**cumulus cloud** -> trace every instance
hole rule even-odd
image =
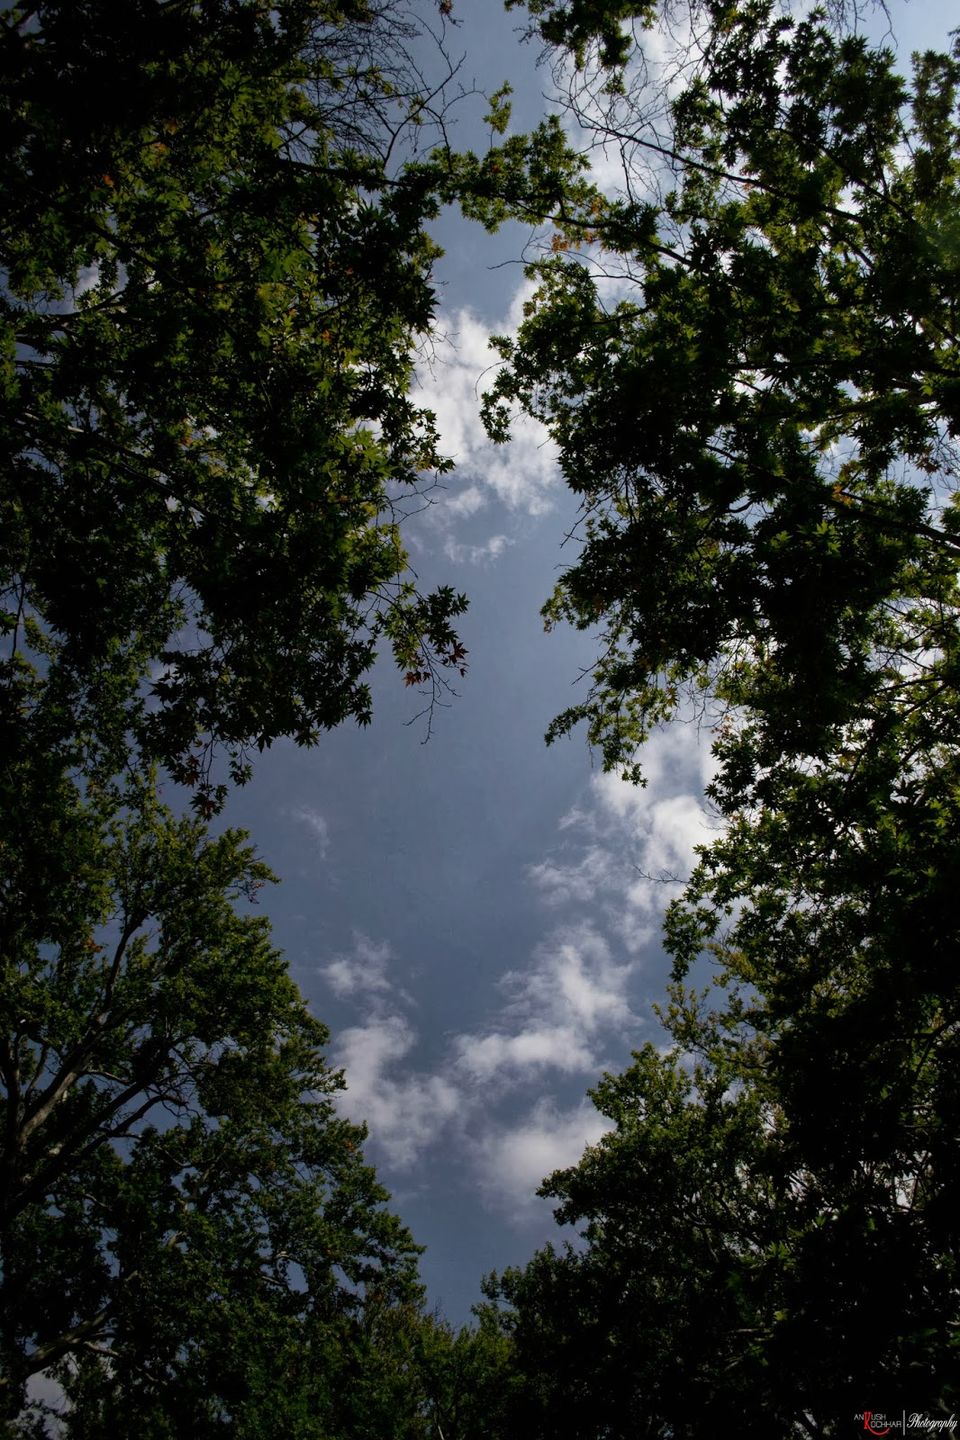
[[[542,1211],[544,1202],[537,1200],[536,1189],[551,1172],[577,1163],[587,1146],[597,1143],[610,1124],[587,1100],[570,1109],[561,1109],[550,1099],[542,1098],[518,1121],[501,1129],[489,1131],[482,1143],[482,1158],[478,1176],[488,1201],[493,1207],[505,1211],[514,1222],[537,1217]]]
[[[386,941],[377,942],[361,932],[355,932],[353,948],[349,951],[338,953],[331,962],[319,970],[339,998],[384,994],[392,990],[393,986],[387,975],[388,964],[394,957],[391,947]]]
[[[419,1035],[403,1010],[414,1002],[390,977],[389,970],[397,957],[389,942],[355,931],[352,946],[318,969],[338,998],[354,1002],[365,1011],[364,1021],[337,1032],[332,1057],[334,1066],[343,1070],[346,1088],[336,1097],[339,1110],[353,1120],[369,1127],[372,1148],[378,1159],[398,1170],[408,1169],[443,1135],[462,1108],[463,1098],[459,1084],[444,1075],[442,1067],[433,1072],[417,1070],[413,1058]]]
[[[528,967],[506,973],[499,984],[507,997],[500,1015],[488,1029],[457,1036],[453,1046],[456,1069],[468,1078],[513,1086],[550,1069],[562,1074],[596,1072],[602,1062],[596,1046],[599,1035],[633,1029],[640,1023],[630,1010],[627,994],[633,964],[615,962],[605,937],[585,923],[556,931],[537,947]]]
[[[693,727],[674,726],[653,738],[644,755],[647,788],[635,787],[610,774],[594,777],[587,798],[560,822],[557,851],[529,868],[529,878],[555,911],[549,932],[528,957],[501,976],[499,1008],[485,1020],[450,1036],[442,1058],[428,1070],[416,1065],[417,1031],[404,1012],[411,1002],[390,978],[395,957],[389,944],[358,933],[349,951],[337,955],[321,971],[337,995],[366,1007],[364,1021],[340,1033],[334,1059],[345,1069],[348,1088],[342,1102],[346,1113],[369,1124],[375,1150],[394,1169],[410,1168],[436,1143],[467,1144],[467,1161],[499,1176],[487,1202],[506,1205],[518,1216],[529,1213],[535,1187],[550,1170],[575,1162],[585,1145],[598,1139],[605,1124],[589,1104],[563,1110],[544,1088],[582,1075],[585,1085],[634,1047],[645,1022],[632,1010],[631,997],[644,945],[656,936],[671,881],[685,878],[695,860],[695,848],[716,834],[716,822],[702,796],[712,769],[708,743]],[[533,1089],[538,1098],[522,1121],[502,1120],[503,1106]]]
[[[446,517],[455,519],[472,516],[484,507],[488,503],[489,497],[479,485],[469,485],[466,489],[460,490],[455,494],[444,499],[443,504],[444,513]]]
[[[489,343],[490,333],[515,334],[522,317],[522,308],[533,287],[525,280],[516,293],[507,314],[492,325],[467,308],[439,318],[435,334],[436,350],[434,364],[418,375],[423,404],[435,413],[443,452],[455,460],[459,478],[468,482],[464,489],[456,489],[432,506],[430,519],[444,527],[475,514],[492,501],[498,501],[509,511],[538,516],[552,508],[552,493],[558,480],[556,448],[542,425],[527,417],[517,417],[510,445],[495,446],[486,435],[479,412],[482,395],[493,383],[500,359]]]
[[[473,1081],[507,1080],[515,1083],[520,1076],[551,1068],[563,1073],[580,1072],[593,1068],[593,1057],[582,1036],[572,1026],[550,1026],[531,1024],[512,1034],[499,1031],[475,1034],[463,1034],[455,1038],[454,1049],[458,1071]]]
[[[338,1103],[353,1120],[368,1123],[375,1149],[382,1153],[389,1164],[403,1170],[416,1162],[426,1147],[438,1140],[461,1108],[462,1096],[457,1086],[438,1073],[397,1073],[397,1067],[406,1060],[416,1043],[416,1033],[406,1018],[399,1014],[382,1014],[359,1026],[351,1027],[341,1033],[334,1057],[336,1064],[345,1070],[346,1088]]]

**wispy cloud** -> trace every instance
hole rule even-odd
[[[298,822],[308,830],[312,836],[317,850],[322,858],[327,854],[330,842],[328,822],[320,812],[308,806],[301,806],[292,811],[292,818]]]
[[[474,484],[447,496],[442,501],[444,515],[448,518],[457,519],[472,516],[489,503],[489,497],[479,485]]]
[[[510,537],[497,533],[481,544],[472,545],[457,543],[449,536],[444,543],[444,554],[455,563],[468,563],[476,565],[488,561],[495,560],[506,548],[514,543]]]
[[[475,1079],[482,1079],[514,1088],[549,1068],[561,1074],[594,1074],[603,1061],[597,1042],[604,1036],[638,1028],[640,1022],[630,1009],[628,997],[632,963],[615,963],[605,938],[587,923],[559,928],[537,947],[528,967],[505,973],[499,985],[507,997],[499,1014],[487,1028],[457,1036],[453,1045],[456,1071]]]
[[[604,1027],[621,1027],[634,1021],[626,997],[632,965],[615,963],[607,940],[588,922],[556,932],[537,949],[534,966],[523,972],[509,972],[502,983],[512,996],[512,1009],[524,1016],[546,1015],[575,1027],[584,1034],[591,1035]]]
[[[427,1148],[438,1142],[460,1110],[463,1098],[457,1084],[440,1072],[417,1071],[412,1057],[420,1036],[405,1011],[414,1005],[409,995],[388,973],[398,958],[387,940],[376,940],[361,932],[355,932],[351,948],[318,969],[339,999],[352,1001],[367,1012],[362,1023],[344,1028],[335,1037],[332,1062],[345,1073],[346,1088],[338,1097],[338,1107],[355,1121],[369,1125],[373,1150],[390,1166],[401,1171],[414,1165]]]
[[[570,57],[562,63],[559,107],[569,142],[575,149],[589,149],[591,180],[609,195],[628,194],[635,199],[656,196],[676,183],[668,160],[623,137],[640,136],[668,122],[667,108],[686,85],[703,49],[694,32],[693,11],[681,6],[665,23],[651,28],[632,25],[635,41],[623,78],[623,90],[612,93],[594,63],[589,64],[587,84]],[[576,110],[566,100],[566,95],[572,88],[579,96]]]
[[[449,1036],[440,1057],[427,1066],[416,1062],[420,1036],[411,1014],[413,1003],[396,982],[397,958],[388,942],[357,933],[349,950],[334,956],[321,970],[337,996],[363,1008],[363,1018],[337,1035],[333,1060],[344,1068],[348,1087],[340,1102],[346,1113],[369,1124],[376,1159],[396,1172],[409,1171],[441,1144],[462,1157],[489,1204],[522,1225],[545,1211],[533,1194],[549,1171],[576,1162],[586,1144],[595,1143],[607,1125],[588,1101],[567,1105],[571,1082],[592,1083],[603,1069],[623,1063],[649,1023],[634,1009],[638,977],[646,964],[640,947],[656,933],[667,897],[663,878],[687,875],[697,846],[715,833],[715,824],[701,797],[711,767],[708,749],[693,729],[677,727],[652,741],[646,753],[647,789],[638,789],[608,775],[595,777],[584,800],[558,823],[558,849],[528,870],[530,882],[549,904],[549,930],[527,957],[500,976],[498,1003],[489,1014]]]
[[[358,934],[350,951],[337,956],[320,970],[337,995],[363,1004],[370,1013],[358,1024],[342,1030],[336,1038],[333,1061],[345,1071],[347,1088],[339,1104],[348,1115],[370,1125],[372,1146],[389,1165],[402,1170],[415,1164],[429,1147],[469,1135],[468,1158],[493,1147],[502,1127],[496,1108],[508,1098],[542,1082],[545,1075],[594,1077],[604,1062],[603,1049],[611,1037],[639,1027],[626,998],[633,963],[616,963],[605,938],[586,924],[559,930],[537,947],[528,967],[505,973],[500,983],[502,1003],[488,1025],[450,1036],[443,1058],[428,1070],[415,1066],[418,1031],[406,1012],[411,1002],[391,981],[387,970],[394,957],[390,944]]]
[[[708,737],[694,727],[676,724],[655,735],[645,747],[642,759],[647,786],[632,785],[615,774],[602,774],[592,779],[589,797],[563,817],[558,826],[562,837],[554,853],[529,868],[529,878],[553,908],[590,906],[604,927],[635,953],[655,938],[671,886],[684,882],[696,861],[696,848],[717,835],[718,819],[702,797],[713,770]]]
[[[603,894],[618,893],[622,888],[622,865],[617,863],[610,850],[600,844],[590,844],[574,858],[549,858],[528,868],[528,876],[550,904],[560,906],[576,903],[582,904],[599,899]]]

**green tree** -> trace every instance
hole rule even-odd
[[[456,1330],[439,1316],[426,1316],[420,1324],[417,1346],[418,1379],[431,1434],[442,1435],[445,1440],[481,1440],[501,1435],[518,1380],[510,1339],[487,1312],[481,1309],[477,1315],[477,1323]]]
[[[499,342],[506,364],[488,405],[492,430],[504,436],[516,404],[544,421],[559,445],[562,472],[583,503],[580,555],[564,574],[544,616],[605,631],[591,694],[555,721],[553,736],[584,720],[609,765],[629,765],[650,727],[675,714],[690,686],[724,706],[749,706],[759,727],[757,757],[827,750],[876,689],[891,684],[891,613],[902,622],[894,644],[909,654],[941,652],[950,620],[960,535],[953,483],[960,412],[955,310],[960,257],[956,54],[917,56],[912,87],[896,74],[892,55],[855,36],[836,37],[817,14],[796,24],[770,3],[701,5],[702,60],[670,108],[671,134],[644,126],[644,99],[629,87],[638,66],[611,72],[594,130],[622,147],[627,166],[623,196],[595,195],[559,219],[552,255],[530,267],[539,284],[516,342]],[[579,7],[544,5],[553,29]],[[650,7],[616,6],[621,17]]]
[[[541,1193],[558,1200],[558,1219],[581,1227],[586,1246],[561,1253],[549,1249],[489,1287],[521,1376],[507,1434],[695,1436],[733,1427],[741,1434],[842,1435],[858,1410],[918,1411],[946,1419],[956,1407],[960,1318],[956,1073],[960,1057],[956,836],[960,816],[957,753],[937,732],[941,716],[915,710],[887,720],[885,740],[827,766],[781,765],[759,813],[734,817],[725,836],[707,849],[685,893],[668,911],[667,939],[675,964],[671,1002],[663,1015],[673,1048],[665,1055],[649,1044],[622,1076],[604,1078],[593,1099],[615,1128],[575,1166],[548,1179]],[[712,992],[686,989],[691,968],[707,953],[717,969]]]
[[[389,1390],[377,1337],[395,1310],[420,1311],[416,1245],[384,1204],[387,1196],[362,1158],[363,1130],[337,1116],[333,1101],[343,1079],[323,1062],[326,1031],[309,1014],[270,939],[268,924],[245,904],[270,877],[238,831],[210,838],[199,821],[172,818],[141,779],[120,790],[93,780],[80,787],[65,774],[55,790],[45,756],[38,777],[21,765],[22,804],[3,834],[3,1036],[0,1042],[0,1191],[0,1321],[3,1415],[14,1429],[28,1377],[44,1372],[63,1385],[69,1404],[67,1434],[83,1438],[136,1430],[147,1435],[419,1435],[416,1391]],[[361,1384],[368,1403],[359,1415],[350,1396]]]
[[[512,1341],[518,1374],[505,1434],[565,1437],[699,1437],[727,1428],[748,1436],[852,1434],[856,1412],[899,1413],[905,1408],[947,1419],[956,1403],[955,1286],[952,1251],[936,1252],[922,1218],[895,1207],[884,1185],[862,1170],[857,1185],[808,1168],[796,1151],[787,1122],[765,1085],[745,1085],[737,1095],[723,1094],[723,1083],[738,1067],[703,1063],[692,1078],[677,1053],[664,1058],[650,1046],[622,1076],[605,1079],[594,1097],[617,1128],[572,1170],[550,1177],[542,1192],[559,1201],[558,1217],[582,1226],[585,1248],[541,1251],[527,1266],[487,1282],[500,1324]],[[848,1158],[851,1169],[863,1163],[863,1154]]]
[[[775,1264],[766,1250],[779,1237],[784,1185],[777,1186],[771,1163],[774,1146],[764,1136],[761,1105],[753,1091],[725,1098],[729,1064],[688,1075],[675,1054],[662,1057],[650,1044],[622,1077],[606,1077],[592,1095],[598,1107],[617,1127],[587,1152],[576,1168],[550,1176],[540,1192],[558,1201],[557,1218],[580,1227],[585,1244],[540,1250],[526,1266],[487,1279],[488,1324],[495,1320],[512,1341],[519,1378],[504,1433],[511,1436],[604,1437],[685,1437],[719,1432],[791,1434],[789,1418],[805,1401],[794,1387],[764,1369],[761,1328]]]
[[[735,1427],[739,1434],[843,1435],[863,1408],[918,1411],[946,1420],[957,1406],[960,1329],[957,1072],[960,1061],[956,836],[960,822],[956,696],[926,705],[910,685],[828,761],[784,759],[765,771],[762,805],[732,811],[725,836],[705,848],[693,878],[666,917],[675,981],[663,1018],[673,1047],[665,1055],[649,1045],[622,1076],[604,1078],[593,1099],[615,1128],[575,1166],[548,1179],[541,1193],[558,1200],[557,1219],[580,1226],[586,1245],[560,1253],[548,1249],[488,1286],[494,1322],[512,1339],[518,1373],[507,1435],[696,1436]],[[719,747],[744,751],[751,729],[731,724]],[[711,988],[685,988],[706,956],[715,969]]]
[[[637,747],[691,698],[713,718],[719,771],[709,793],[727,825],[666,917],[675,984],[664,1018],[672,1049],[647,1049],[594,1093],[615,1128],[577,1165],[545,1182],[563,1220],[583,1226],[584,1247],[547,1252],[490,1284],[491,1320],[511,1336],[523,1381],[508,1433],[554,1435],[845,1434],[865,1408],[951,1413],[957,1402],[960,1278],[957,1273],[957,944],[958,718],[957,305],[960,52],[916,56],[910,84],[895,73],[892,54],[830,28],[820,14],[795,21],[767,2],[697,5],[700,43],[661,127],[646,124],[650,95],[623,19],[652,24],[657,6],[544,3],[531,5],[545,35],[587,65],[594,40],[607,70],[586,75],[579,108],[627,157],[626,189],[563,215],[516,343],[500,342],[506,365],[488,412],[494,433],[505,434],[515,404],[544,419],[558,442],[565,478],[583,498],[582,546],[544,615],[606,630],[590,696],[555,721],[553,735],[585,720],[607,763],[638,775]]]
[[[210,804],[209,751],[193,749],[197,738],[223,746],[242,777],[248,749],[287,734],[303,744],[347,717],[370,719],[366,672],[385,643],[410,682],[437,686],[445,664],[462,673],[464,655],[450,624],[466,603],[449,589],[419,594],[398,534],[405,507],[444,469],[432,418],[409,397],[413,362],[432,322],[434,246],[423,228],[438,208],[422,173],[405,173],[417,137],[442,131],[446,71],[428,81],[410,58],[424,34],[386,4],[332,0],[136,0],[130,5],[47,0],[10,7],[0,18],[3,218],[0,227],[2,585],[8,655],[37,659],[58,703],[95,712],[104,675],[127,675],[129,724],[146,753],[168,764]],[[16,693],[17,669],[4,665]]]

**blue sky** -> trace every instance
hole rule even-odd
[[[655,877],[686,872],[695,846],[716,826],[701,797],[709,766],[708,735],[679,724],[650,742],[645,791],[598,772],[582,739],[545,748],[542,732],[577,693],[576,678],[593,654],[590,636],[543,631],[538,612],[571,548],[561,544],[576,516],[543,434],[528,424],[507,449],[486,443],[477,415],[477,386],[491,359],[485,337],[515,325],[525,282],[517,258],[525,236],[515,228],[495,238],[446,216],[436,230],[448,253],[438,268],[441,303],[435,359],[420,375],[424,402],[435,410],[456,470],[406,536],[423,587],[446,581],[470,594],[471,606],[461,628],[471,665],[457,700],[436,715],[428,744],[416,700],[387,666],[375,679],[375,718],[369,731],[341,729],[309,752],[281,743],[259,760],[252,784],[232,797],[225,819],[246,827],[283,882],[262,902],[297,980],[316,1013],[331,1027],[331,1058],[347,1070],[346,1111],[371,1126],[368,1154],[417,1240],[428,1247],[422,1269],[431,1296],[455,1323],[467,1320],[484,1272],[522,1261],[556,1231],[548,1204],[533,1195],[546,1172],[575,1161],[601,1128],[585,1090],[658,1031],[652,1004],[662,997],[667,969],[658,938],[659,913],[677,887]],[[550,78],[494,0],[459,0],[449,49],[468,56],[460,77],[490,92],[506,78],[515,86],[517,128],[536,122]],[[953,0],[893,2],[890,14],[903,49],[939,46],[958,15]],[[483,143],[470,129],[484,107],[467,103],[455,143]]]

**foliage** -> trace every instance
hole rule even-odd
[[[942,645],[937,615],[951,605],[960,534],[952,484],[959,413],[954,309],[960,250],[954,222],[958,180],[956,104],[960,59],[932,54],[917,58],[912,94],[894,72],[892,57],[856,37],[835,38],[816,16],[794,25],[766,3],[715,8],[702,68],[672,104],[673,137],[618,129],[629,101],[610,96],[607,120],[594,122],[638,163],[645,146],[658,154],[675,186],[661,201],[639,198],[645,175],[621,198],[599,196],[558,228],[557,253],[531,267],[540,284],[516,342],[500,341],[506,364],[488,408],[492,430],[504,436],[515,403],[544,420],[559,444],[564,475],[583,500],[582,548],[545,610],[546,620],[605,627],[605,643],[590,696],[555,721],[553,736],[585,719],[608,764],[628,766],[649,728],[675,713],[687,688],[706,687],[722,705],[751,706],[771,752],[819,753],[888,676],[890,611],[903,621],[896,648],[915,654]],[[592,275],[590,254],[567,254],[570,245],[594,242],[603,278]]]
[[[760,814],[736,816],[724,837],[707,849],[684,896],[668,912],[667,937],[676,965],[670,1005],[663,1014],[673,1047],[664,1053],[649,1044],[623,1075],[603,1079],[593,1099],[615,1128],[572,1169],[550,1177],[541,1192],[559,1201],[558,1219],[582,1226],[586,1248],[544,1252],[489,1287],[500,1324],[513,1341],[519,1375],[508,1434],[696,1436],[716,1427],[746,1434],[846,1434],[850,1417],[867,1407],[948,1417],[956,1406],[960,1310],[956,1072],[960,1034],[955,839],[960,813],[956,757],[916,712],[890,724],[885,746],[816,770],[783,764]],[[685,988],[690,970],[707,951],[717,965],[714,995]],[[907,746],[917,765],[905,774]]]
[[[31,1376],[64,1390],[63,1434],[85,1440],[111,1433],[423,1438],[441,1418],[452,1434],[483,1434],[507,1348],[498,1333],[459,1334],[422,1314],[414,1247],[360,1153],[364,1132],[336,1116],[341,1077],[324,1064],[325,1029],[309,1016],[262,922],[243,909],[269,877],[239,832],[210,837],[200,820],[177,820],[156,798],[151,761],[194,789],[194,808],[207,819],[225,797],[211,766],[225,749],[234,781],[247,777],[249,749],[287,735],[304,745],[347,717],[369,720],[368,670],[386,645],[409,683],[438,690],[444,665],[463,675],[466,653],[451,626],[466,601],[448,588],[420,595],[400,541],[399,522],[449,464],[438,453],[433,417],[411,401],[412,363],[432,324],[434,246],[425,229],[443,201],[474,188],[474,213],[496,224],[498,169],[527,194],[526,145],[505,142],[502,165],[442,147],[449,68],[429,82],[418,68],[426,31],[409,13],[365,0],[136,0],[128,6],[43,0],[0,16],[3,217],[0,226],[3,668],[0,690],[3,998],[0,1250],[0,1423],[11,1436],[47,1435],[42,1403],[23,1409]],[[560,192],[567,152],[552,131],[531,206]],[[506,90],[491,98],[493,130],[507,128]]]
[[[480,1312],[477,1324],[455,1329],[438,1317],[425,1317],[419,1331],[417,1344],[418,1376],[432,1433],[443,1435],[446,1440],[481,1440],[501,1435],[518,1380],[511,1342],[497,1323],[491,1323],[488,1315]]]
[[[400,161],[418,132],[442,123],[443,98],[410,59],[417,27],[390,8],[361,0],[192,0],[136,0],[131,5],[46,1],[7,10],[0,23],[3,133],[0,319],[3,324],[2,448],[2,567],[10,654],[34,659],[80,713],[105,672],[127,666],[129,720],[145,753],[170,764],[210,807],[216,793],[193,746],[197,737],[222,744],[242,779],[247,749],[286,734],[305,744],[348,716],[366,724],[371,712],[365,676],[384,641],[403,670],[439,684],[438,667],[464,665],[451,621],[466,605],[450,588],[419,595],[397,532],[406,502],[448,464],[439,456],[433,418],[409,398],[414,352],[432,323],[434,246],[423,228],[437,207],[420,174],[406,176]]]
[[[362,1158],[363,1130],[338,1117],[333,1102],[343,1079],[322,1060],[326,1030],[311,1018],[270,939],[268,924],[242,907],[270,877],[238,831],[211,838],[197,820],[174,820],[141,778],[120,789],[94,782],[80,788],[65,775],[53,786],[46,760],[35,771],[19,766],[20,807],[5,806],[2,1012],[10,1018],[0,1049],[3,1117],[0,1300],[4,1414],[14,1421],[28,1376],[46,1371],[61,1383],[71,1404],[66,1433],[86,1438],[135,1429],[150,1435],[367,1435],[382,1373],[377,1336],[386,1313],[419,1308],[415,1245],[383,1204],[386,1196]],[[380,1396],[380,1434],[415,1434],[416,1408]],[[368,1417],[347,1413],[361,1374]]]
[[[916,56],[910,85],[895,73],[892,56],[811,16],[796,22],[765,0],[700,6],[699,52],[677,63],[667,131],[647,125],[644,58],[605,49],[604,23],[641,7],[600,6],[593,30],[583,6],[533,5],[586,63],[582,40],[596,38],[610,71],[582,78],[581,114],[626,157],[625,189],[561,218],[517,342],[499,342],[506,365],[487,412],[493,434],[505,435],[516,404],[545,421],[558,443],[565,479],[583,499],[582,548],[545,610],[546,619],[606,629],[591,695],[554,722],[554,736],[585,720],[607,763],[642,779],[635,753],[648,733],[692,700],[713,719],[718,773],[708,793],[727,825],[666,917],[675,981],[663,1017],[671,1047],[646,1049],[593,1093],[614,1128],[574,1166],[545,1182],[561,1220],[582,1226],[583,1246],[539,1252],[527,1267],[490,1280],[488,1320],[512,1340],[520,1378],[505,1434],[550,1436],[841,1435],[865,1408],[948,1417],[957,1403],[960,1277],[956,1267],[958,992],[955,837],[960,827],[956,447],[960,422],[956,332],[959,52]]]
[[[656,0],[604,0],[600,5],[584,0],[506,0],[506,9],[517,8],[522,4],[534,19],[536,30],[548,45],[568,48],[579,65],[583,65],[590,47],[599,42],[599,53],[604,65],[615,66],[625,63],[629,55],[630,39],[624,28],[627,23],[638,23],[642,28],[652,25],[657,13]]]
[[[67,1434],[81,1440],[136,1428],[149,1435],[676,1437],[722,1432],[836,1435],[866,1405],[949,1414],[957,1395],[957,990],[958,677],[957,330],[960,53],[917,56],[909,85],[886,52],[763,0],[698,2],[703,42],[681,62],[667,130],[646,125],[645,70],[629,39],[675,6],[532,0],[544,39],[600,61],[580,110],[627,163],[621,194],[593,187],[554,115],[528,137],[509,136],[507,89],[492,96],[488,152],[414,151],[412,136],[444,115],[410,58],[417,37],[387,8],[357,0],[138,0],[125,8],[50,0],[0,18],[4,118],[2,562],[7,609],[2,699],[3,1104],[0,1314],[8,1433],[44,1434],[42,1417],[20,1413],[29,1376],[51,1374],[68,1395]],[[450,199],[487,226],[552,217],[550,253],[531,268],[539,286],[486,408],[491,433],[504,438],[517,405],[547,423],[583,509],[582,546],[544,616],[606,631],[590,694],[553,724],[557,736],[584,719],[606,762],[638,777],[637,747],[690,697],[718,721],[713,799],[727,825],[666,920],[675,968],[664,1051],[648,1046],[594,1092],[613,1129],[543,1189],[584,1240],[489,1281],[478,1329],[459,1332],[421,1314],[413,1245],[359,1153],[364,1133],[337,1117],[324,1043],[259,921],[240,907],[268,877],[241,836],[170,816],[140,760],[164,763],[209,814],[221,798],[209,768],[217,744],[243,779],[249,747],[370,716],[366,675],[383,641],[415,686],[465,662],[452,623],[463,597],[416,592],[395,522],[441,461],[431,418],[410,401],[411,359],[433,315],[427,221]]]

